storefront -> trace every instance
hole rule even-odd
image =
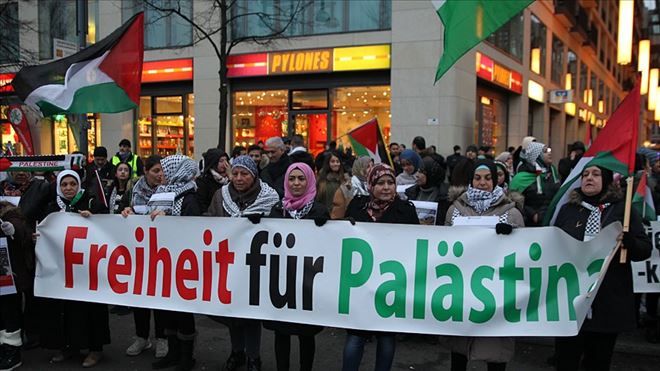
[[[389,141],[391,123],[390,54],[390,45],[369,46],[276,52],[230,56],[228,63],[228,75],[231,79],[231,121],[232,143],[237,146],[248,146],[275,136],[302,135],[310,152],[315,154],[322,151],[328,142],[335,140],[342,142],[346,133],[374,117],[378,119],[386,141]]]
[[[178,153],[192,156],[194,152],[194,99],[192,79],[193,75],[193,59],[179,59],[173,60],[145,62],[143,68],[142,83],[142,93],[137,118],[136,133],[137,143],[134,147],[140,157],[147,157],[154,154],[165,156]]]
[[[43,119],[42,125],[47,124],[52,128],[53,150],[53,154],[69,154],[75,151],[79,151],[78,136],[80,128],[76,121],[78,116],[64,115],[55,115]],[[87,132],[88,150],[88,158],[90,161],[93,157],[94,148],[101,145],[101,120],[99,114],[86,114],[88,128]]]
[[[493,147],[496,154],[506,150],[508,146],[509,116],[509,99],[513,96],[522,94],[522,76],[519,72],[511,70],[497,63],[489,57],[477,51],[476,56],[477,90],[476,109],[476,123],[474,129],[474,144]]]

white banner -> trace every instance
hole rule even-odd
[[[650,258],[644,261],[631,263],[632,267],[634,287],[634,291],[637,293],[647,293],[660,292],[660,222],[651,222],[651,226],[646,229],[651,239],[653,248]]]
[[[605,270],[616,245],[615,239],[621,230],[620,224],[609,225],[591,242],[577,241],[555,227],[517,229],[509,236],[497,235],[493,229],[476,227],[438,227],[403,225],[332,221],[321,227],[308,220],[265,219],[255,226],[245,218],[159,217],[153,222],[146,216],[95,215],[87,219],[75,214],[57,213],[50,215],[38,228],[40,234],[36,249],[38,261],[34,293],[40,296],[236,317],[277,320],[367,330],[454,335],[507,336],[563,336],[577,333],[593,300],[600,272]]]

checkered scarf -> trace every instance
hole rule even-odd
[[[494,203],[504,196],[504,192],[502,188],[498,186],[495,187],[492,192],[483,191],[473,187],[469,185],[467,192],[467,203],[479,214],[486,212]]]
[[[172,155],[161,160],[163,171],[167,184],[158,186],[155,193],[173,192],[176,195],[174,204],[172,208],[172,215],[180,215],[182,206],[183,197],[179,197],[188,191],[197,189],[195,178],[199,173],[199,169],[195,161],[186,156],[180,155]]]
[[[612,204],[607,203],[596,206],[590,204],[582,200],[581,205],[590,211],[590,214],[588,218],[586,227],[584,232],[585,237],[590,236],[592,237],[597,235],[601,229],[601,218],[603,210],[610,206]]]

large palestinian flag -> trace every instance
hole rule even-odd
[[[12,81],[15,92],[25,103],[40,110],[44,116],[62,113],[78,114],[89,113],[112,113],[121,112],[135,108],[139,103],[143,57],[143,40],[144,18],[143,13],[138,13],[107,37],[95,44],[65,58],[42,65],[23,67]]]
[[[352,146],[354,154],[357,156],[368,156],[372,158],[375,163],[384,163],[392,166],[392,162],[386,147],[377,119],[374,118],[352,130],[347,134]]]
[[[568,200],[571,191],[581,186],[581,175],[584,168],[590,166],[600,166],[625,176],[633,175],[634,171],[635,157],[638,138],[639,112],[640,102],[640,83],[639,78],[634,87],[616,109],[593,143],[570,173],[553,199],[544,220],[545,225],[553,225],[560,209]]]

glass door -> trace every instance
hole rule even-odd
[[[307,150],[315,156],[324,151],[328,140],[328,114],[325,112],[312,113],[292,113],[293,130],[294,130],[293,134],[299,134],[303,136]]]

